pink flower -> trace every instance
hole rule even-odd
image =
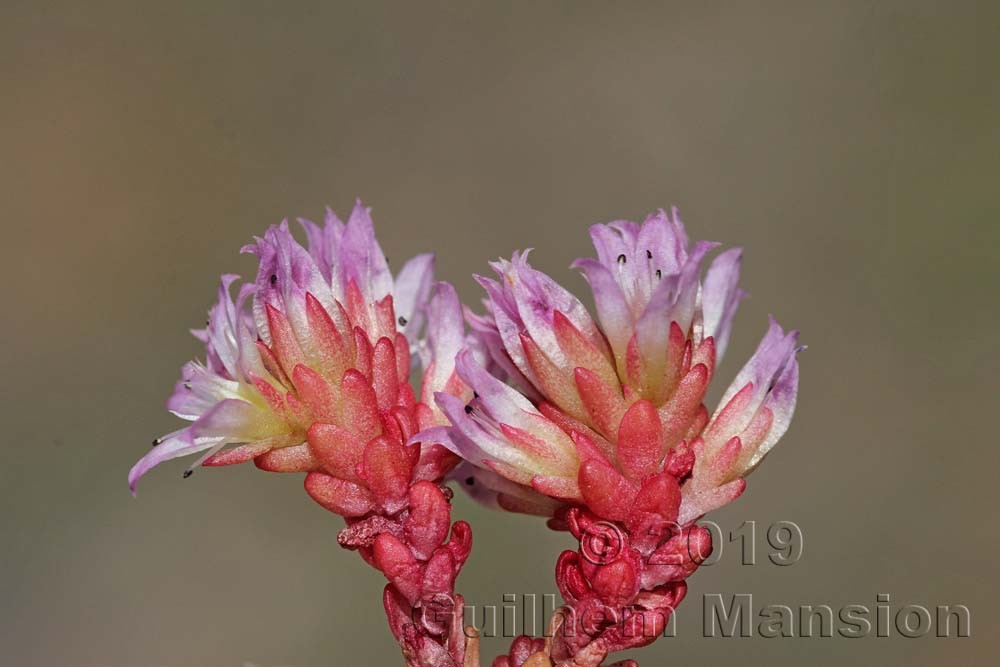
[[[601,517],[622,521],[631,513],[646,480],[666,473],[680,484],[682,501],[675,518],[685,524],[740,495],[745,487],[744,479],[787,429],[794,407],[797,385],[797,332],[786,334],[774,321],[756,353],[739,374],[712,417],[702,402],[716,364],[728,342],[733,317],[744,292],[738,287],[741,251],[735,248],[717,255],[702,278],[702,262],[716,244],[699,241],[691,246],[675,210],[670,216],[661,211],[640,224],[624,221],[592,226],[590,233],[599,257],[575,261],[592,287],[597,313],[596,322],[577,298],[527,262],[526,253],[491,264],[499,279],[477,278],[487,291],[487,314],[466,316],[485,353],[461,352],[457,365],[459,377],[477,392],[468,404],[456,395],[438,394],[437,403],[452,423],[421,435],[440,441],[484,472],[474,473],[476,483],[494,491],[500,505],[523,511],[543,509],[538,493],[569,504],[584,504]],[[498,483],[498,476],[520,486],[517,492]]]
[[[702,262],[716,244],[701,242],[690,245],[677,214],[658,213],[641,224],[622,221],[590,228],[598,258],[576,261],[592,288],[597,312],[596,322],[577,298],[527,262],[526,252],[491,264],[499,279],[477,278],[487,292],[486,315],[466,314],[478,343],[460,352],[456,366],[459,377],[475,392],[472,399],[441,392],[434,397],[451,424],[426,430],[412,439],[441,442],[467,460],[455,472],[476,497],[508,510],[549,515],[551,527],[568,529],[579,542],[579,549],[561,554],[555,576],[566,605],[555,616],[552,642],[539,646],[523,637],[496,664],[569,664],[591,667],[601,664],[610,653],[652,643],[686,593],[686,580],[712,551],[710,533],[693,521],[743,493],[746,476],[787,430],[797,394],[797,332],[786,334],[773,320],[764,339],[711,416],[702,400],[728,340],[734,315],[743,294],[738,285],[741,250],[733,249],[717,254],[702,278]]]
[[[308,473],[305,484],[311,496],[330,510],[347,517],[362,516],[375,510],[392,513],[404,508],[412,481],[439,479],[458,459],[431,441],[419,448],[405,444],[414,433],[445,421],[433,401],[420,401],[409,384],[411,355],[424,361],[422,396],[429,399],[439,392],[472,395],[454,373],[454,356],[465,342],[461,308],[452,286],[433,282],[433,256],[420,254],[407,262],[394,280],[376,240],[368,210],[358,203],[346,224],[329,211],[323,227],[304,220],[308,249],[298,243],[283,222],[243,249],[260,259],[255,283],[241,285],[234,301],[231,292],[237,276],[224,275],[217,304],[210,310],[207,328],[193,333],[206,344],[206,361],[186,364],[167,408],[192,424],[163,437],[129,472],[131,489],[147,470],[169,459],[201,452],[202,456],[189,467],[229,465],[252,459],[263,470]]]

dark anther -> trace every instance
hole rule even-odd
[[[469,486],[473,486],[475,481],[474,477],[469,476],[471,477],[466,478],[465,483],[465,484]]]
[[[625,264],[627,260],[625,253],[621,254],[617,257],[617,262],[620,264]]]
[[[399,325],[404,327],[406,326],[408,321],[405,317],[399,315],[398,320]]]
[[[269,281],[272,286],[276,284],[277,280],[277,278],[276,274],[271,274]]]
[[[182,476],[185,480],[193,474],[193,470],[188,469],[190,470],[185,470],[182,475]]]
[[[154,438],[152,441],[152,446],[154,447],[159,445],[160,443],[161,445],[161,440],[158,438]]]
[[[464,408],[466,414],[471,414],[473,411],[473,409],[471,405],[466,405]]]
[[[474,398],[479,398],[479,396],[478,392],[474,391]]]
[[[662,277],[662,271],[659,269],[657,269],[655,273],[657,279],[661,279]]]
[[[651,250],[647,249],[646,251],[646,255],[648,259],[652,259],[653,257]]]

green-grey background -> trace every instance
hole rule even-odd
[[[0,9],[0,202],[3,263],[0,644],[6,665],[111,667],[393,665],[399,662],[379,608],[382,578],[335,544],[340,522],[302,494],[299,477],[263,474],[250,467],[200,472],[182,483],[179,464],[157,469],[130,499],[124,474],[152,438],[178,423],[161,408],[182,362],[201,352],[186,330],[201,323],[221,272],[253,272],[238,246],[282,217],[319,216],[326,203],[346,213],[357,195],[371,204],[384,248],[396,268],[409,255],[435,248],[439,272],[471,303],[481,296],[469,275],[516,248],[534,246],[534,263],[577,290],[585,283],[566,266],[590,251],[587,225],[678,204],[693,236],[746,246],[745,303],[716,385],[725,385],[762,336],[769,311],[803,331],[802,384],[794,425],[739,502],[714,517],[725,527],[793,519],[805,531],[804,559],[784,569],[766,563],[742,567],[732,544],[719,565],[699,571],[678,619],[678,635],[641,652],[648,665],[743,658],[754,664],[983,664],[997,654],[996,375],[1000,12],[987,2],[587,3],[41,3],[6,1]],[[876,593],[889,593],[893,604],[967,604],[974,617],[970,639],[708,639],[701,637],[701,596],[753,592],[756,604],[876,604]],[[554,557],[572,542],[530,518],[488,513],[460,497],[454,514],[473,523],[476,547],[459,586],[473,605],[500,604],[503,593],[551,592]],[[501,651],[501,640],[486,640],[487,660]]]

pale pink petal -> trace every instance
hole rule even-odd
[[[762,406],[771,410],[773,414],[773,420],[771,428],[764,440],[755,451],[748,464],[751,469],[760,463],[764,456],[773,448],[788,429],[793,415],[797,399],[799,370],[797,357],[793,356],[787,363],[784,370],[780,372]],[[795,353],[804,348],[800,347],[795,349]]]
[[[745,296],[745,292],[738,287],[742,257],[742,248],[734,248],[718,254],[707,270],[702,289],[702,303],[704,330],[704,337],[714,336],[717,360],[721,360],[728,345],[733,319],[740,302]]]
[[[392,277],[384,254],[375,237],[374,229],[369,210],[358,200],[346,225],[340,249],[339,262],[339,269],[342,273],[345,285],[353,279],[370,302],[379,301],[392,291]]]
[[[210,449],[218,445],[223,439],[218,437],[200,438],[194,438],[187,428],[170,437],[167,437],[154,447],[131,468],[128,475],[129,488],[134,495],[138,480],[155,466],[166,461]]]
[[[434,293],[427,310],[428,314],[427,336],[430,361],[423,382],[422,393],[426,401],[431,401],[435,392],[444,391],[455,371],[455,360],[465,341],[465,329],[461,305],[457,294],[453,286],[445,282],[439,282],[434,285]]]
[[[417,342],[427,318],[427,307],[434,279],[434,254],[428,253],[415,256],[406,262],[397,275],[394,282],[393,302],[399,330],[402,331],[412,346]]]

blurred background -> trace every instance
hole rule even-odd
[[[585,283],[567,268],[573,258],[591,254],[586,226],[677,204],[693,236],[746,247],[744,304],[712,397],[717,397],[763,335],[768,312],[803,332],[802,383],[795,423],[739,501],[713,517],[726,531],[788,519],[804,530],[803,558],[792,567],[772,566],[760,532],[756,567],[741,565],[737,543],[725,543],[721,562],[695,575],[674,636],[637,653],[647,665],[740,658],[754,664],[984,664],[998,653],[996,475],[998,172],[1000,165],[1000,9],[988,2],[583,3],[57,3],[5,1],[0,11],[0,209],[5,276],[0,383],[4,456],[0,471],[0,639],[5,664],[32,667],[300,667],[401,664],[380,610],[381,577],[335,543],[341,521],[307,499],[298,476],[261,474],[250,466],[201,472],[182,482],[180,462],[155,470],[131,499],[124,475],[153,439],[179,423],[162,408],[182,363],[202,352],[187,330],[201,325],[223,271],[253,275],[253,262],[236,251],[245,241],[285,217],[320,217],[326,204],[346,214],[356,196],[371,204],[382,244],[395,268],[415,252],[438,250],[438,272],[472,304],[482,296],[470,276],[518,247],[534,246],[534,263],[578,291]],[[786,639],[702,637],[702,596],[753,593],[755,605],[876,605],[877,594],[890,594],[893,615],[903,605],[967,604],[972,614],[972,638]],[[470,604],[500,606],[504,593],[554,593],[553,563],[572,540],[529,518],[486,512],[460,496],[454,512],[474,525],[475,551],[459,582]],[[491,660],[510,640],[486,639],[484,653]]]

